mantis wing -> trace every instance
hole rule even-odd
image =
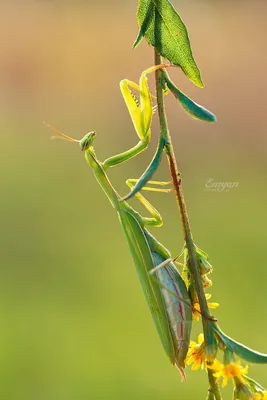
[[[151,252],[143,230],[136,218],[128,211],[124,210],[120,210],[119,215],[121,223],[123,227],[130,250],[132,256],[135,264],[142,288],[144,293],[153,318],[155,324],[163,346],[172,363],[175,364],[175,347],[169,325],[168,317],[166,311],[160,287],[157,283],[152,280],[148,272],[154,268]]]
[[[176,351],[176,363],[178,367],[185,368],[185,359],[188,351],[192,326],[192,310],[191,301],[184,281],[173,263],[171,262],[165,267],[160,269],[155,273],[161,285],[161,290],[166,306],[169,318],[170,325],[176,345],[175,347]],[[167,259],[161,254],[153,251],[152,256],[156,265],[162,264]],[[181,302],[180,298],[185,300]]]

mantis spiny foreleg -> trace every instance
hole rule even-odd
[[[124,152],[106,159],[102,164],[104,169],[115,166],[134,157],[146,149],[151,139],[151,127],[152,117],[155,110],[152,103],[152,97],[148,85],[148,80],[146,75],[160,68],[165,68],[169,65],[164,64],[159,66],[154,66],[142,72],[139,81],[139,85],[127,79],[122,80],[120,83],[121,92],[130,115],[137,134],[140,139],[136,146]],[[140,94],[139,101],[132,91],[133,89],[137,90]],[[162,146],[161,151],[162,152],[164,146]]]
[[[139,85],[129,80],[125,79],[120,82],[120,89],[130,115],[137,134],[140,140],[137,145],[127,151],[109,158],[104,161],[103,164],[104,169],[117,165],[134,157],[146,149],[151,139],[151,125],[153,112],[153,108],[150,91],[148,86],[146,74],[142,73],[139,81]],[[140,99],[139,101],[132,91],[131,87],[140,92]]]

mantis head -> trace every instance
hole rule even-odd
[[[69,136],[68,136],[56,128],[55,128],[43,121],[44,124],[49,128],[61,136],[54,136],[50,138],[53,139],[62,139],[71,142],[75,142],[79,143],[80,148],[82,151],[86,151],[88,148],[92,146],[96,133],[95,131],[91,131],[89,132],[80,140],[75,139]]]
[[[84,151],[88,149],[88,148],[92,146],[96,133],[95,131],[90,131],[92,132],[87,133],[79,142],[80,147],[82,151]]]

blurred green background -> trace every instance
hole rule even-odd
[[[1,51],[0,76],[1,187],[0,206],[1,233],[0,348],[0,397],[8,400],[161,399],[205,399],[207,385],[205,372],[188,372],[188,384],[181,384],[179,373],[170,366],[159,341],[116,215],[94,179],[77,146],[59,141],[50,141],[51,132],[42,125],[43,119],[79,139],[89,130],[95,129],[98,133],[95,143],[97,155],[101,159],[129,148],[138,142],[117,84],[124,78],[137,81],[142,70],[153,64],[153,50],[144,42],[134,51],[131,47],[137,33],[135,17],[137,1],[8,1],[0,2],[0,29]],[[172,98],[167,99],[169,123],[184,184],[184,189],[196,243],[208,253],[215,269],[213,275],[213,300],[222,304],[216,314],[224,331],[257,350],[267,351],[266,293],[267,151],[266,120],[267,63],[266,46],[266,20],[267,4],[265,0],[241,1],[173,0],[189,29],[193,50],[205,83],[203,91],[195,87],[178,71],[171,70],[171,75],[183,91],[216,113],[219,122],[215,125],[208,125],[190,119]],[[166,224],[154,233],[176,256],[183,244],[174,197],[170,195],[148,194],[162,214]],[[154,118],[153,140],[149,150],[136,159],[110,171],[110,178],[121,194],[126,194],[125,178],[139,176],[147,165],[155,149],[158,132],[157,118]],[[210,177],[215,181],[238,182],[239,186],[227,192],[205,191],[205,184]],[[250,374],[267,387],[266,367],[251,366]],[[157,179],[169,179],[165,161],[157,175]],[[199,324],[192,335],[195,340],[200,328]]]

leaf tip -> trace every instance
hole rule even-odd
[[[141,42],[144,36],[142,29],[140,29],[136,39],[132,46],[133,49],[135,49]]]
[[[204,88],[204,83],[201,78],[200,75],[199,77],[193,80],[193,83],[200,88]]]

